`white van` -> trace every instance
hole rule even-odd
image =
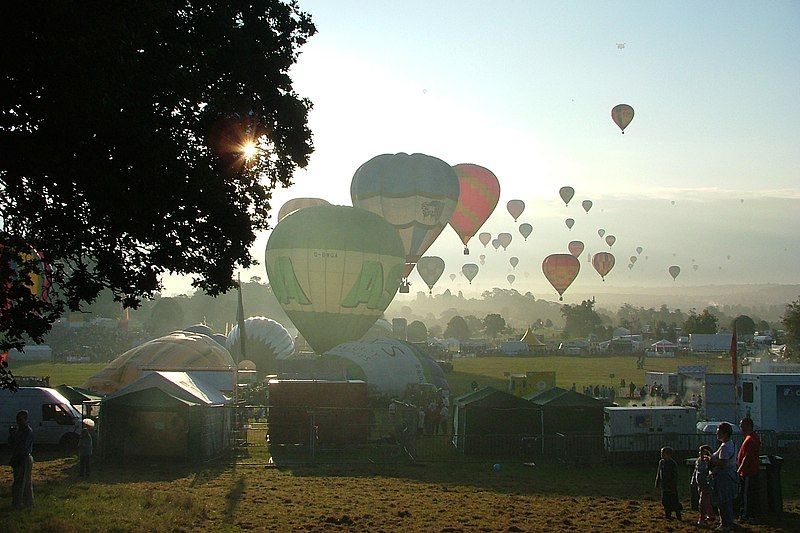
[[[56,390],[43,387],[21,387],[15,393],[5,389],[0,390],[0,432],[0,443],[6,443],[9,427],[16,425],[16,414],[21,410],[27,410],[29,414],[29,422],[34,434],[34,444],[55,444],[67,447],[77,447],[82,422],[80,413],[70,405],[68,400]]]

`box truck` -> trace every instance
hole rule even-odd
[[[693,407],[669,406],[658,406],[648,407],[604,407],[604,434],[607,452],[632,451],[655,451],[666,445],[674,445],[679,440],[681,435],[694,435],[697,431],[697,410]]]
[[[12,392],[6,389],[0,390],[0,427],[7,433],[10,427],[16,425],[16,414],[22,410],[27,410],[29,414],[29,423],[33,431],[35,444],[55,444],[67,447],[77,447],[82,420],[80,413],[74,408],[64,396],[54,389],[43,387],[20,387],[17,392]],[[1,438],[0,443],[6,443],[6,438]]]

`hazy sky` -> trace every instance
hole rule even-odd
[[[570,292],[671,285],[679,292],[699,284],[800,283],[800,3],[792,1],[661,2],[581,1],[390,1],[300,0],[301,8],[311,14],[319,33],[304,47],[292,75],[297,91],[315,103],[309,119],[316,150],[307,169],[296,172],[295,185],[274,194],[273,213],[292,197],[321,197],[334,204],[351,205],[349,190],[352,175],[361,164],[379,153],[422,152],[453,164],[475,163],[493,170],[501,184],[500,203],[481,231],[513,233],[514,239],[507,251],[485,248],[474,237],[469,258],[454,231],[447,226],[426,255],[440,255],[447,269],[434,290],[483,291],[495,286],[508,288],[507,274],[517,275],[512,288],[548,299],[558,298],[541,273],[542,258],[552,253],[567,253],[567,242],[582,239],[588,252],[611,251],[618,261],[604,283],[582,254],[581,271],[563,301],[571,303]],[[610,109],[621,102],[634,106],[636,116],[623,136],[610,117]],[[487,257],[471,288],[463,277],[448,279],[466,262],[479,263],[480,253]],[[257,240],[252,253],[262,264],[242,275],[266,277],[263,261],[268,232]],[[516,224],[505,208],[510,199],[522,199],[528,206]],[[577,192],[567,208],[559,198],[558,189],[569,184]],[[187,290],[180,280],[168,279],[167,294]],[[525,242],[516,228],[527,221],[535,230]],[[601,228],[618,239],[611,249],[596,233]],[[411,294],[428,288],[413,272]],[[676,282],[667,274],[670,264],[683,269]],[[644,248],[633,268],[627,268],[637,246]],[[594,202],[588,215],[580,205],[585,198]],[[508,258],[517,255],[520,264],[512,271]],[[568,216],[576,221],[571,231],[563,223]]]

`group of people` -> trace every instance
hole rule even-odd
[[[11,449],[11,457],[8,464],[12,467],[13,483],[12,481],[12,508],[17,509],[33,506],[33,486],[32,479],[34,434],[28,420],[29,414],[27,410],[21,410],[16,415],[16,425],[9,428],[8,443]],[[91,460],[93,453],[93,439],[90,431],[85,425],[82,429],[78,442],[79,472],[80,477],[89,477]]]
[[[442,402],[431,401],[426,408],[420,408],[418,414],[418,435],[437,435],[440,433],[446,436],[449,432],[450,418],[449,410],[446,404]]]
[[[754,430],[753,419],[746,417],[739,423],[745,438],[737,453],[731,438],[733,430],[729,423],[721,423],[717,430],[717,438],[721,446],[714,452],[710,446],[704,445],[699,448],[699,456],[696,460],[690,483],[697,489],[699,516],[697,522],[700,527],[711,526],[715,521],[715,507],[719,515],[720,521],[717,530],[730,531],[734,528],[734,502],[739,501],[739,521],[744,522],[752,521],[758,512],[757,478],[759,470],[760,438]],[[656,487],[661,489],[665,518],[671,519],[673,514],[680,521],[683,508],[678,495],[678,467],[670,447],[662,448],[656,479]]]

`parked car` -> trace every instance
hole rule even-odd
[[[697,421],[697,427],[698,433],[709,434],[716,434],[716,431],[720,424],[724,423],[726,421]],[[732,426],[733,433],[741,433],[741,431],[737,424],[729,422],[726,422]]]

